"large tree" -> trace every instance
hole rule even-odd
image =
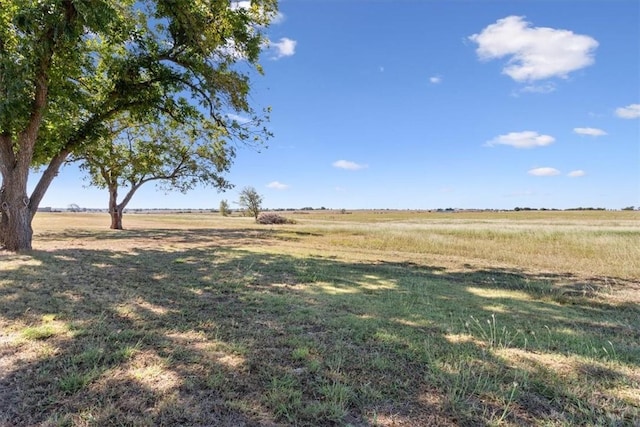
[[[122,220],[124,209],[141,186],[154,181],[160,189],[186,192],[198,184],[206,184],[222,190],[232,187],[222,174],[228,170],[235,153],[234,146],[229,144],[225,129],[220,129],[215,122],[211,122],[196,113],[191,121],[183,119],[180,123],[170,117],[156,119],[151,122],[141,123],[132,122],[125,117],[112,123],[112,132],[88,150],[72,156],[88,174],[91,185],[108,190],[109,198],[108,208],[111,218],[111,229],[123,229]]]
[[[110,134],[109,123],[126,113],[132,120],[145,123],[167,114],[177,121],[196,111],[204,111],[227,137],[260,138],[240,122],[228,119],[231,112],[258,118],[248,101],[250,85],[249,77],[253,70],[261,71],[257,61],[264,42],[263,30],[275,13],[276,0],[252,0],[250,7],[222,0],[0,0],[0,174],[2,178],[0,193],[0,245],[11,251],[30,250],[32,242],[32,220],[45,193],[62,165],[72,154],[84,154]],[[33,166],[43,166],[43,173],[30,195],[26,194],[29,171]]]

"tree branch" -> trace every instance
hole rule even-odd
[[[29,210],[32,219],[37,212],[38,207],[49,186],[59,171],[61,165],[63,164],[70,152],[69,151],[61,150],[57,155],[53,157],[31,194],[29,201]]]
[[[203,81],[194,74],[194,78],[198,79],[198,84],[195,84],[185,77],[181,76],[176,76],[176,80],[186,86],[194,92],[200,95],[201,99],[205,102],[209,112],[209,114],[219,126],[227,128],[226,124],[223,120],[219,118],[215,111],[215,106],[210,96],[202,87],[206,86]],[[159,56],[159,61],[168,61],[181,67],[182,69],[192,71],[191,65],[174,55],[168,54]]]
[[[58,173],[61,166],[72,152],[79,146],[86,141],[94,127],[107,120],[126,108],[136,105],[136,102],[129,105],[124,105],[115,107],[110,110],[103,111],[89,118],[67,142],[63,148],[53,157],[31,194],[29,207],[32,218],[35,216],[38,207],[52,181]]]
[[[127,193],[122,202],[117,205],[118,210],[120,211],[124,210],[124,209],[130,201],[137,190],[142,186],[144,182],[140,182],[137,184],[132,186],[130,190]]]
[[[71,26],[77,18],[77,12],[71,0],[64,0],[64,19],[62,23],[51,24],[43,30],[41,38],[38,40],[37,45],[42,47],[42,53],[36,62],[36,70],[34,80],[34,96],[31,108],[29,119],[25,128],[20,135],[17,157],[20,167],[26,170],[30,167],[37,138],[44,114],[48,99],[49,79],[49,73],[56,50],[60,45],[60,39],[61,29]]]

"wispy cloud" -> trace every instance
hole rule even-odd
[[[429,78],[430,83],[435,84],[440,84],[442,82],[442,78],[439,76],[433,76]]]
[[[536,85],[528,85],[523,87],[519,92],[526,93],[530,93],[545,94],[553,92],[556,90],[556,85],[552,82],[545,82],[547,83]]]
[[[294,55],[296,49],[297,41],[284,37],[279,39],[279,41],[275,42],[270,42],[269,46],[272,50],[274,55],[271,59],[279,59],[285,57],[289,57]]]
[[[487,142],[485,145],[491,147],[498,145],[506,145],[521,149],[524,148],[531,148],[545,146],[552,144],[555,140],[555,138],[549,135],[542,135],[534,131],[523,131],[521,132],[512,132],[504,135],[500,135]]]
[[[290,185],[282,183],[281,183],[278,181],[274,181],[267,184],[268,189],[269,188],[279,190],[285,190],[291,187],[290,186]]]
[[[339,161],[335,161],[332,165],[337,168],[341,169],[350,170],[360,170],[368,167],[368,165],[360,164],[351,161],[343,160],[337,160]]]
[[[469,39],[478,45],[476,52],[481,61],[509,57],[508,61],[502,71],[514,80],[519,82],[540,80],[555,77],[566,78],[570,72],[586,67],[594,63],[594,50],[598,47],[598,42],[590,36],[576,34],[571,31],[567,30],[544,27],[534,27],[521,16],[508,16],[484,28],[480,33],[471,35]]]
[[[275,13],[270,21],[271,25],[277,25],[283,23],[286,19],[285,15],[278,11],[278,12]]]
[[[550,167],[542,167],[538,168],[535,168],[528,171],[528,174],[535,176],[552,176],[559,175],[560,171],[554,168]]]
[[[594,136],[594,137],[607,135],[607,133],[603,130],[596,128],[584,127],[586,128],[574,128],[573,131],[578,134],[583,135]]]
[[[252,119],[243,116],[231,113],[227,113],[226,116],[230,119],[240,124],[245,124],[250,122],[251,120]]]
[[[640,104],[630,104],[629,106],[617,108],[615,111],[616,116],[626,119],[631,119],[640,118]]]
[[[586,175],[586,172],[582,170],[575,170],[568,173],[567,176],[574,178],[577,177],[581,177]]]

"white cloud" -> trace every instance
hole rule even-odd
[[[243,116],[231,113],[226,114],[226,116],[230,119],[239,123],[240,124],[245,124],[250,122],[251,120],[252,119]]]
[[[544,27],[533,27],[520,16],[510,16],[499,20],[483,29],[479,34],[474,34],[468,38],[479,45],[476,52],[480,59],[487,60],[510,57],[502,71],[516,81],[532,81],[556,77],[566,78],[569,73],[593,64],[593,51],[598,47],[598,42],[590,36],[575,34],[571,31]]]
[[[332,165],[337,168],[349,170],[358,170],[363,169],[368,167],[367,165],[359,164],[351,161],[343,160],[339,160],[335,162]]]
[[[239,1],[235,2],[231,2],[230,5],[230,9],[233,10],[243,9],[247,10],[250,9],[251,3],[250,1]]]
[[[540,85],[528,85],[522,88],[520,92],[528,93],[532,93],[545,94],[553,92],[556,90],[556,85],[552,82],[548,82]]]
[[[554,137],[547,135],[541,135],[533,131],[525,131],[521,132],[512,132],[505,135],[501,135],[487,142],[486,145],[491,147],[497,145],[506,145],[518,148],[530,148],[544,146],[551,144],[555,141]]]
[[[269,45],[274,51],[275,57],[274,55],[273,59],[279,59],[285,57],[294,56],[295,52],[297,41],[284,37],[277,42],[270,42]]]
[[[235,1],[230,3],[230,9],[235,11],[242,9],[248,12],[251,8],[251,1],[242,0],[240,1]],[[281,12],[277,11],[273,12],[269,10],[270,24],[275,25],[282,23],[285,19],[285,16]],[[265,17],[266,11],[260,9],[259,14]]]
[[[269,188],[279,190],[284,190],[290,188],[290,186],[286,184],[281,183],[278,181],[274,181],[266,185]]]
[[[625,107],[616,108],[615,113],[618,117],[626,119],[631,119],[640,118],[640,104],[632,104]]]
[[[271,25],[277,25],[282,23],[286,20],[285,15],[278,11],[275,14],[272,18],[270,22]]]
[[[607,133],[601,129],[595,128],[585,127],[587,128],[574,128],[573,131],[578,134],[583,135],[594,136],[594,137],[607,135]]]
[[[238,46],[233,39],[228,39],[225,44],[221,45],[216,51],[216,56],[219,56],[223,58],[232,58],[236,60],[242,60],[247,58],[243,50],[240,48]]]
[[[535,176],[552,176],[559,175],[560,171],[554,168],[548,167],[543,167],[539,168],[535,168],[528,171],[528,174]]]
[[[574,177],[581,177],[586,175],[586,172],[582,170],[575,170],[570,172],[566,175],[573,178]]]
[[[430,83],[434,84],[438,84],[442,82],[442,78],[439,76],[433,76],[429,78]]]

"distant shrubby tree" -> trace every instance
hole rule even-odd
[[[635,210],[635,207],[633,206],[629,206],[624,208],[621,210],[627,211],[631,211]]]
[[[227,200],[224,199],[220,201],[219,210],[220,215],[225,216],[223,217],[229,216],[231,212],[230,209],[229,204]]]
[[[73,203],[69,205],[68,206],[67,210],[71,212],[81,212],[82,210],[80,206],[77,204]]]
[[[244,211],[248,216],[253,216],[257,223],[258,216],[261,210],[262,197],[257,191],[254,187],[248,186],[242,189],[239,196],[238,204]]]

